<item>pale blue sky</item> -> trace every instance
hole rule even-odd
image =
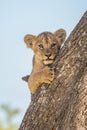
[[[30,73],[32,68],[32,60],[33,54],[31,50],[27,49],[23,41],[24,36],[29,33],[32,34],[36,35],[44,31],[49,31],[53,32],[60,28],[64,28],[67,32],[67,37],[79,21],[82,16],[87,9],[87,0],[36,0],[0,0],[0,89],[1,87],[0,96],[0,104],[4,102],[4,103],[8,103],[12,105],[13,106],[21,108],[23,111],[20,118],[20,120],[24,113],[24,112],[28,106],[30,101],[30,94],[26,83],[21,80],[21,77],[25,75]]]

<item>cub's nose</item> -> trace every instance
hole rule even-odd
[[[51,55],[51,53],[46,53],[45,56],[49,58]]]

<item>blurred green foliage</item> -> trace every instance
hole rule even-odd
[[[1,110],[4,115],[5,115],[4,118],[6,119],[2,120],[0,116],[0,130],[18,130],[18,128],[17,124],[14,123],[14,120],[16,116],[20,113],[20,110],[17,108],[11,108],[11,106],[6,104],[4,104],[0,106],[0,112]]]

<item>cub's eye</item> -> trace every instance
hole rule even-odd
[[[43,49],[43,45],[41,44],[38,45],[39,49]]]
[[[53,43],[51,46],[51,48],[54,48],[56,45],[56,43]]]

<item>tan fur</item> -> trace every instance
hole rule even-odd
[[[51,84],[52,80],[53,82],[54,76],[54,71],[48,66],[53,63],[59,50],[61,43],[65,40],[66,34],[65,30],[61,29],[55,32],[56,33],[44,32],[42,33],[37,36],[29,35],[29,34],[25,36],[24,40],[28,48],[31,48],[34,52],[35,56],[34,54],[33,65],[33,69],[31,75],[29,77],[28,81],[28,85],[32,94],[34,94],[39,86],[43,83]]]

